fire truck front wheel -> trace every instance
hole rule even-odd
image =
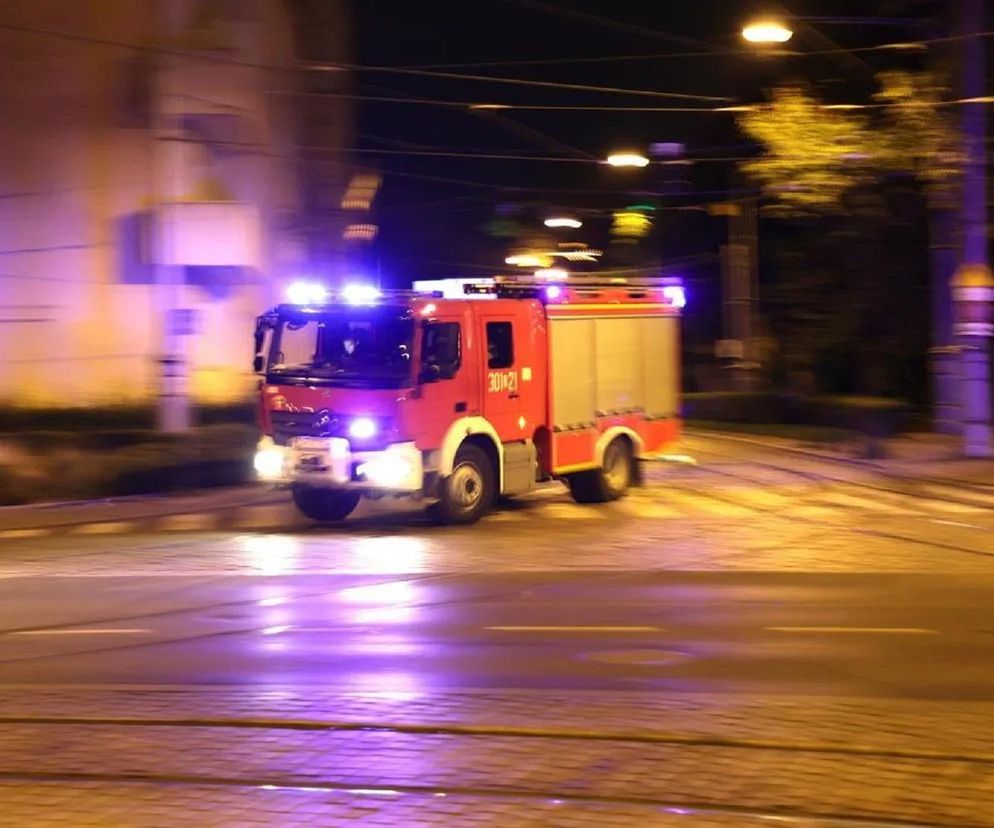
[[[299,484],[294,484],[292,488],[292,494],[295,505],[307,517],[320,522],[333,522],[340,521],[349,516],[356,507],[360,499],[360,495],[355,492],[321,488]]]
[[[496,497],[496,474],[490,459],[485,451],[476,445],[465,444],[457,451],[452,473],[441,481],[439,496],[439,501],[429,508],[429,515],[440,524],[471,524],[483,517],[492,507]]]
[[[573,498],[577,503],[601,503],[617,500],[626,494],[635,474],[635,461],[630,441],[624,438],[617,438],[610,443],[605,450],[601,468],[569,475],[566,480]]]

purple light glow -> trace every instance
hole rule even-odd
[[[311,304],[320,304],[326,301],[328,294],[327,289],[322,285],[318,283],[299,281],[291,284],[286,290],[286,295],[289,301],[294,304],[304,305]]]
[[[545,288],[545,292],[546,298],[550,301],[556,301],[562,296],[562,289],[557,285],[552,285]]]

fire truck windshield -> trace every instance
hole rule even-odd
[[[403,387],[411,381],[414,324],[409,311],[398,307],[344,308],[326,311],[288,311],[280,315],[271,344],[267,374],[275,383],[390,388]]]

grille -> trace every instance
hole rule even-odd
[[[270,414],[273,431],[273,438],[276,444],[284,446],[294,437],[325,437],[340,436],[340,420],[337,415],[325,410],[314,412],[298,412],[274,411]]]

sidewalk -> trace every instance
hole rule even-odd
[[[78,501],[42,503],[0,507],[0,532],[12,532],[86,525],[151,522],[172,517],[178,526],[184,516],[192,517],[213,514],[221,517],[216,524],[225,525],[235,518],[240,510],[270,505],[283,505],[289,502],[289,493],[262,486],[243,486],[238,487],[179,493],[170,493]]]
[[[339,694],[318,689],[108,690],[9,689],[0,708],[0,825],[66,825],[165,826],[187,821],[204,826],[373,824],[378,825],[588,826],[638,825],[749,826],[775,823],[819,828],[847,825],[994,826],[994,793],[989,784],[992,763],[986,726],[994,712],[990,703],[876,699],[579,691],[490,691],[451,693]]]
[[[773,449],[811,458],[850,463],[872,471],[908,477],[923,477],[950,483],[963,482],[994,486],[994,459],[969,459],[962,456],[961,441],[955,437],[925,433],[913,433],[881,442],[883,457],[867,460],[859,456],[862,443],[858,441],[839,444],[813,444],[809,442],[769,436],[754,436],[737,432],[726,432],[689,428],[685,432],[692,446],[694,439],[708,439],[739,445]]]

